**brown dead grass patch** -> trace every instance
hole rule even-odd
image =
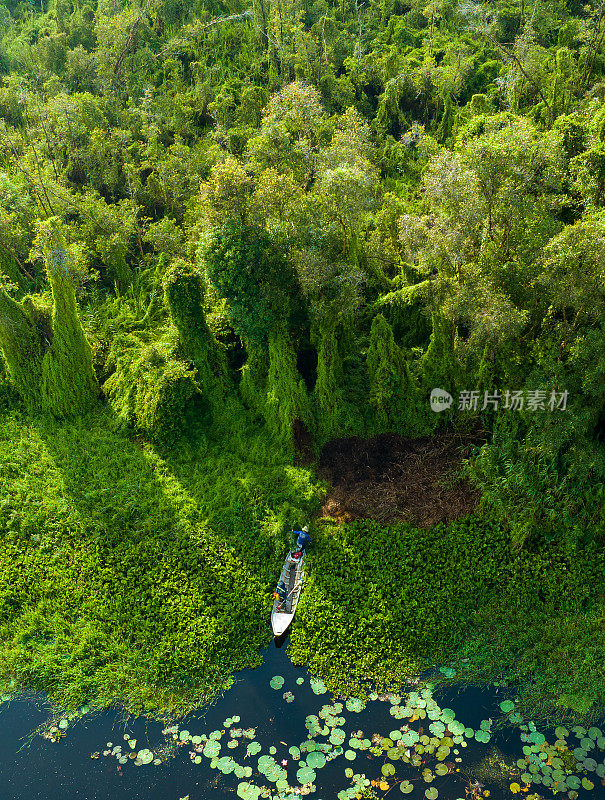
[[[354,437],[335,440],[324,446],[321,454],[319,468],[320,475],[331,485],[322,509],[322,515],[342,521],[357,519],[374,519],[384,525],[405,521],[425,529],[439,522],[448,522],[467,515],[475,509],[480,499],[480,493],[470,485],[466,478],[454,477],[462,465],[462,459],[468,455],[469,445],[485,443],[484,435],[476,432],[472,434],[445,434],[409,440],[397,434],[385,434],[369,439]]]

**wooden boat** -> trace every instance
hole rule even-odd
[[[271,623],[274,636],[280,636],[285,632],[293,619],[300,596],[304,575],[303,565],[305,556],[304,552],[296,562],[291,557],[293,551],[289,551],[281,571],[280,578],[284,583],[287,589],[287,597],[283,606],[278,598],[275,598],[271,615]]]

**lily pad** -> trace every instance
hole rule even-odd
[[[408,794],[412,792],[414,788],[413,784],[411,782],[407,780],[403,780],[400,784],[399,788],[400,788],[401,793]]]
[[[346,737],[345,731],[338,728],[334,728],[329,736],[329,740],[332,744],[337,745],[341,745],[345,741]]]
[[[314,769],[320,769],[324,767],[326,763],[326,758],[324,753],[318,751],[314,751],[309,753],[306,759],[307,766]]]
[[[217,765],[219,770],[224,774],[229,774],[234,771],[236,765],[232,758],[227,756],[223,756],[225,757],[220,758]]]
[[[506,700],[499,704],[501,709],[504,713],[508,713],[514,710],[515,704],[512,700]]]
[[[324,683],[322,679],[313,676],[310,680],[310,684],[313,691],[316,695],[321,695],[327,693],[327,688]]]
[[[221,747],[219,742],[215,740],[210,740],[205,743],[203,750],[203,753],[206,757],[211,758],[215,757],[219,754]]]
[[[237,791],[237,795],[244,800],[258,800],[261,794],[261,788],[253,784],[246,782],[241,782],[238,786]]]
[[[153,760],[153,753],[147,749],[142,749],[137,754],[137,761],[143,764],[150,764]]]
[[[362,711],[365,706],[365,701],[357,698],[349,698],[345,704],[348,711],[357,713]]]
[[[297,779],[300,784],[305,784],[312,783],[316,776],[315,770],[308,766],[306,766],[299,769],[296,774]]]
[[[285,681],[284,677],[280,675],[275,675],[277,676],[272,677],[270,681],[270,685],[273,689],[277,690],[281,689]]]

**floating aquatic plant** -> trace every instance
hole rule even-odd
[[[135,763],[139,762],[141,764],[150,764],[153,760],[153,753],[148,749],[142,749],[137,753],[136,757],[136,761]]]
[[[329,741],[335,745],[340,745],[344,742],[346,738],[346,734],[344,730],[338,728],[334,728],[331,732],[329,737]]]
[[[299,769],[296,774],[297,780],[302,784],[312,783],[316,776],[316,771],[307,765]]]
[[[258,800],[261,794],[261,788],[253,784],[246,782],[242,782],[238,785],[237,792],[238,798],[242,798],[242,800]]]
[[[324,767],[326,763],[326,758],[325,754],[319,751],[314,751],[309,753],[306,759],[307,766],[316,769],[320,769]]]
[[[253,756],[260,752],[262,748],[260,743],[256,741],[251,741],[247,746],[247,755]]]
[[[220,751],[221,747],[219,742],[212,739],[207,741],[203,749],[203,753],[207,758],[212,758],[218,755]]]
[[[310,680],[310,684],[313,692],[317,695],[321,695],[327,693],[327,688],[324,683],[322,679],[313,676]]]
[[[290,781],[295,774],[299,786],[290,786],[288,779],[288,759],[277,760],[277,748],[271,744],[266,755],[259,756],[257,766],[240,765],[229,755],[220,756],[221,740],[228,728],[227,747],[236,748],[240,739],[252,739],[246,745],[246,757],[259,755],[262,749],[261,744],[254,740],[255,728],[233,728],[239,717],[228,717],[223,724],[224,730],[213,731],[208,735],[192,735],[175,727],[164,730],[176,744],[190,741],[190,759],[195,764],[202,762],[201,753],[210,759],[210,767],[238,780],[238,797],[284,800],[314,793],[317,774],[331,761],[342,757],[345,764],[354,762],[358,753],[382,757],[378,777],[371,785],[385,791],[399,787],[401,794],[411,793],[414,787],[413,781],[396,779],[398,766],[404,764],[418,769],[424,783],[424,799],[435,800],[439,795],[439,779],[458,770],[451,759],[460,762],[459,750],[467,745],[465,739],[474,738],[477,743],[487,743],[491,739],[492,719],[483,720],[475,731],[456,719],[453,709],[440,707],[432,695],[432,689],[426,686],[409,694],[403,707],[399,696],[391,693],[376,696],[382,702],[389,702],[391,718],[409,717],[408,722],[384,735],[378,733],[366,735],[362,729],[346,733],[344,710],[354,713],[363,710],[365,702],[351,698],[324,704],[318,712],[304,718],[308,737],[297,746],[284,744],[291,758]],[[573,730],[572,744],[568,745],[566,736],[572,736],[566,728],[559,726],[555,732],[558,738],[552,746],[532,722],[519,722],[524,758],[517,759],[509,778],[512,794],[518,784],[521,795],[532,785],[546,787],[555,794],[567,792],[568,800],[578,800],[573,794],[581,788],[587,790],[593,787],[597,777],[605,777],[605,763],[601,763],[603,734],[595,725],[587,730],[577,725]],[[347,766],[344,775],[352,781],[352,786],[338,793],[337,797],[355,800],[370,784],[368,779]],[[104,755],[112,755],[123,765],[127,760],[119,745],[109,743]],[[513,701],[502,701],[499,709],[510,718],[515,714]],[[132,754],[138,764],[148,763],[152,751]],[[274,787],[257,784],[252,776],[256,770]],[[317,694],[323,694],[323,682],[311,679]],[[283,685],[283,676],[273,676],[272,683]],[[125,736],[132,750],[137,741]],[[413,727],[414,721],[426,718],[426,722]],[[283,699],[294,697],[291,692],[283,692]]]
[[[273,689],[277,690],[281,689],[284,683],[284,677],[280,675],[275,675],[277,676],[272,677],[270,681],[270,685]]]

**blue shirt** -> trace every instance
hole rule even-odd
[[[298,534],[297,546],[300,548],[306,547],[310,542],[310,537],[308,533],[303,531],[294,531],[295,534]]]

